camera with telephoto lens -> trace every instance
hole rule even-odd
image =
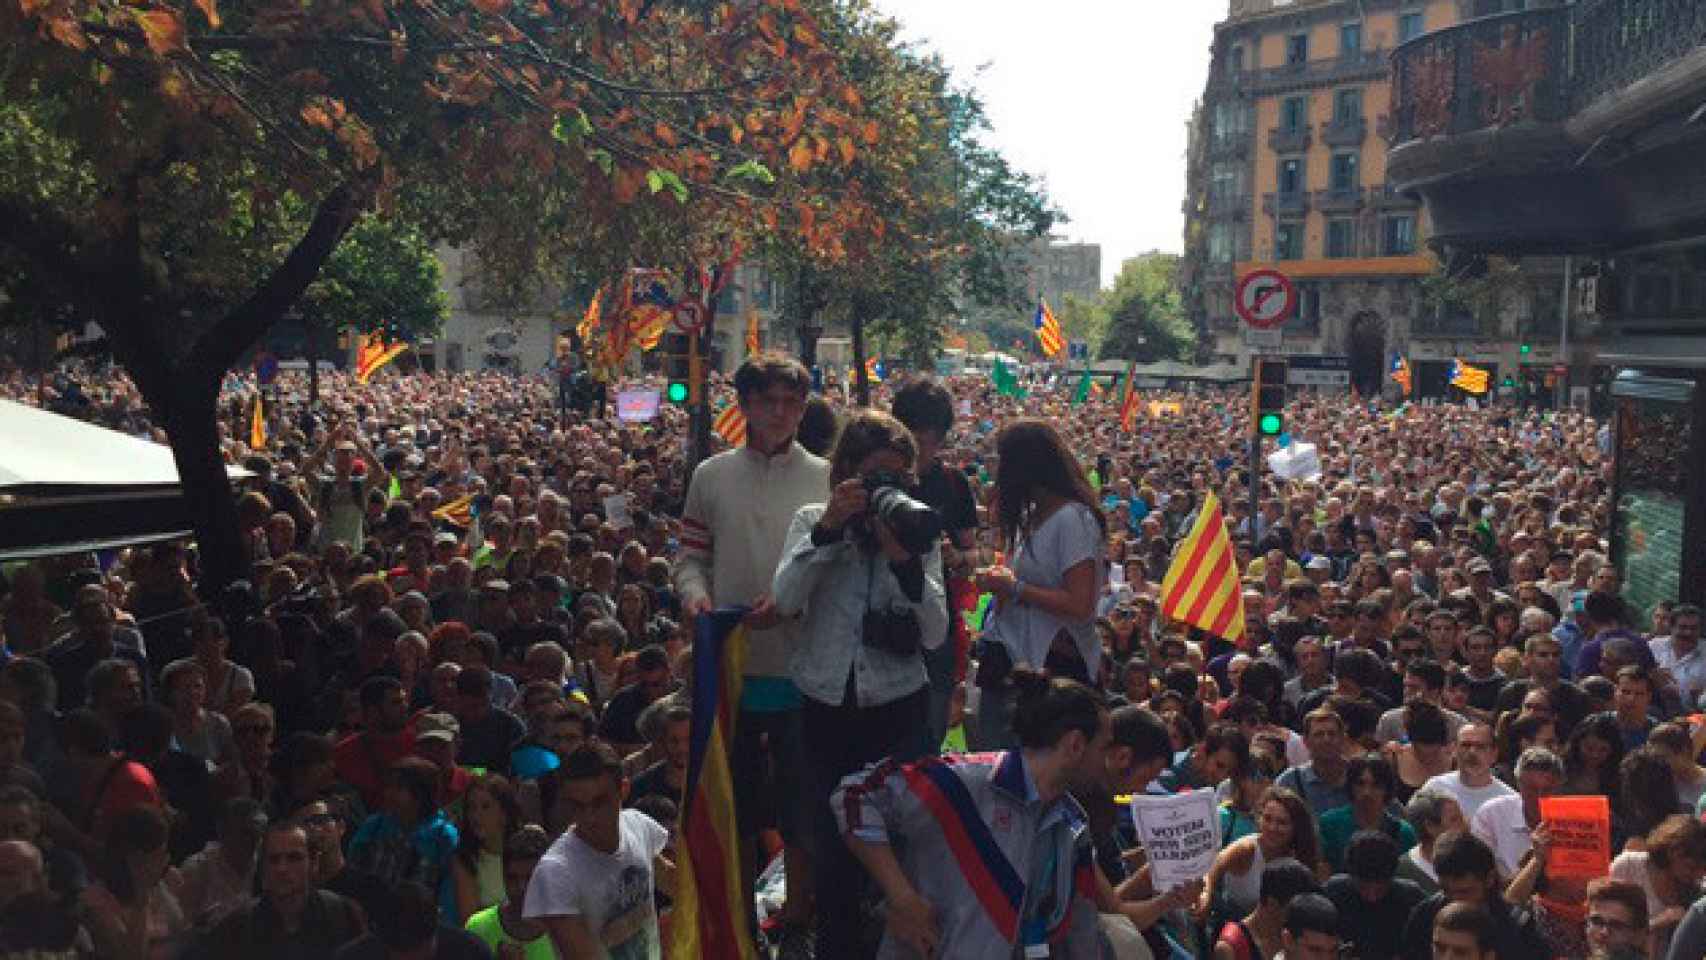
[[[866,476],[863,481],[868,494],[869,512],[888,526],[898,543],[909,553],[921,556],[927,554],[942,535],[943,525],[940,513],[907,493],[907,479],[897,474],[880,472]]]

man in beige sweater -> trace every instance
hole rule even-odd
[[[675,583],[688,618],[721,606],[750,606],[744,681],[730,760],[742,846],[743,891],[750,900],[758,869],[756,838],[761,830],[777,828],[785,839],[788,900],[782,916],[788,927],[802,928],[810,919],[809,868],[798,831],[811,820],[802,815],[798,724],[799,692],[789,678],[787,660],[797,622],[779,618],[769,591],[792,518],[800,506],[828,501],[829,463],[808,452],[795,441],[810,386],[810,375],[799,361],[782,354],[766,353],[747,358],[735,375],[735,386],[747,426],[746,445],[704,460],[694,472],[687,493]]]

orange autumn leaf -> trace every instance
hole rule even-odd
[[[879,140],[879,127],[877,121],[873,119],[866,121],[863,130],[863,135],[867,145],[873,145]]]
[[[825,161],[828,157],[830,146],[828,139],[820,135],[814,135],[813,139],[814,143],[813,155],[815,160],[819,162]]]
[[[851,138],[846,136],[838,137],[837,143],[843,164],[850,165],[854,160],[856,153],[855,146]]]
[[[678,139],[674,131],[666,124],[660,121],[654,126],[654,135],[658,141],[667,146],[673,147],[678,143]]]
[[[814,161],[813,149],[806,138],[799,138],[789,152],[789,165],[795,172],[803,173],[810,169]]]
[[[136,11],[135,16],[150,50],[160,57],[186,49],[184,24],[180,15],[170,10]]]
[[[326,109],[318,104],[308,104],[301,109],[300,114],[304,122],[310,126],[316,127],[330,131],[334,125],[333,119]]]
[[[740,144],[744,138],[745,133],[742,127],[738,125],[731,125],[729,129],[729,137],[732,143],[736,145]]]

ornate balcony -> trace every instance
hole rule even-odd
[[[1358,52],[1338,58],[1313,60],[1246,72],[1239,77],[1239,86],[1244,92],[1254,95],[1271,95],[1304,88],[1384,78],[1388,67],[1389,51],[1377,49]]]
[[[1554,122],[1564,118],[1567,108],[1565,58],[1569,41],[1569,9],[1551,8],[1479,19],[1419,37],[1400,47],[1393,55],[1392,104],[1395,144],[1503,127],[1522,122]]]
[[[1287,193],[1266,193],[1263,199],[1263,212],[1270,216],[1299,216],[1307,214],[1310,208],[1310,192],[1301,190]]]
[[[1323,126],[1322,139],[1326,145],[1334,147],[1352,147],[1361,146],[1367,135],[1367,121],[1361,117],[1344,119],[1334,119]]]
[[[1357,212],[1364,205],[1365,191],[1363,187],[1351,187],[1316,191],[1314,199],[1315,208],[1325,214]]]
[[[1295,128],[1276,127],[1269,130],[1268,141],[1270,149],[1277,154],[1289,154],[1306,152],[1312,143],[1311,124],[1303,124]]]

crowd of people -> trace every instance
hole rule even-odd
[[[656,958],[670,955],[692,720],[695,629],[713,609],[741,607],[744,670],[729,749],[745,905],[730,925],[777,957],[1652,958],[1706,957],[1706,835],[1701,610],[1688,604],[1633,608],[1607,555],[1610,461],[1605,431],[1584,414],[1300,395],[1286,409],[1288,430],[1318,447],[1319,473],[1249,482],[1247,392],[1209,388],[1174,394],[1125,431],[1111,390],[1079,400],[1073,378],[1036,379],[1018,396],[979,377],[895,376],[862,408],[789,357],[766,352],[711,389],[745,414],[745,441],[690,468],[686,414],[667,403],[647,422],[564,410],[552,380],[492,374],[383,374],[370,385],[284,373],[270,388],[265,448],[248,447],[251,382],[233,376],[221,414],[225,458],[255,474],[234,491],[249,571],[210,592],[192,541],[46,558],[0,566],[0,957]],[[1162,615],[1161,582],[1211,493],[1225,514],[1247,628],[1223,638]],[[1162,889],[1154,882],[1126,797],[1214,790],[1222,848],[1202,880]],[[47,381],[0,372],[0,394],[139,435],[163,436],[123,377],[79,368]],[[1558,868],[1543,798],[1608,797],[1611,833],[1602,877]]]

